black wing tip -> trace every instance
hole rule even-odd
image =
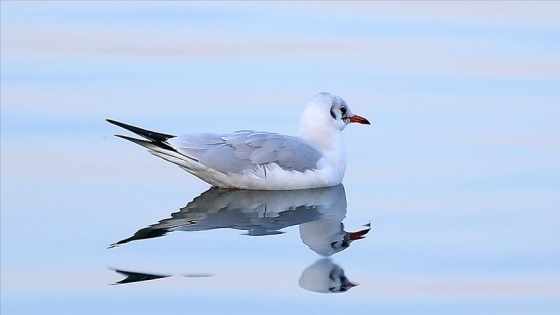
[[[120,127],[128,130],[134,132],[134,131],[130,129],[135,129],[139,127],[137,127],[120,122],[112,119],[108,119],[110,118],[104,120],[107,121],[107,122]]]
[[[152,141],[163,142],[171,138],[176,137],[173,135],[157,132],[141,128],[131,125],[127,124],[111,119],[104,119],[108,122],[115,125],[132,132]]]
[[[127,126],[129,126],[121,122],[111,119],[107,118],[107,119],[104,120],[114,125],[116,125],[120,127]]]
[[[128,130],[134,132],[136,132],[133,130],[145,130],[128,124],[127,124],[111,119],[104,119],[108,122],[112,124]]]
[[[134,142],[137,141],[141,141],[150,142],[148,141],[143,140],[128,136],[117,134],[116,134],[113,136],[120,138]]]

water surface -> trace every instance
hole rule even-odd
[[[292,314],[365,312],[387,314],[557,314],[560,309],[560,63],[558,2],[434,3],[298,3],[2,2],[1,7],[1,314],[151,314],[155,313],[232,314]],[[343,186],[311,192],[279,193],[210,190],[206,183],[114,136],[119,130],[103,121],[108,117],[166,133],[217,132],[250,129],[296,134],[301,108],[313,94],[326,90],[343,96],[354,112],[370,119],[372,126],[349,126],[345,131],[349,161]]]

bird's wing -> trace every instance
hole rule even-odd
[[[231,134],[222,135],[210,133],[195,134],[175,137],[167,139],[167,143],[180,153],[196,160],[207,167],[226,173],[241,173],[255,168],[260,165],[274,163],[284,169],[302,172],[315,169],[319,160],[323,155],[316,149],[299,138],[295,137],[266,132],[246,131],[239,131]]]

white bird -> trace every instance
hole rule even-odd
[[[291,190],[334,186],[341,183],[346,169],[346,158],[341,131],[350,123],[371,124],[368,120],[358,115],[353,114],[344,100],[336,95],[324,92],[316,95],[306,107],[301,116],[298,136],[291,136],[268,132],[243,130],[227,134],[203,133],[177,136],[146,130],[109,119],[107,121],[137,134],[147,140],[116,135],[145,147],[153,154],[175,164],[206,182],[217,187],[263,190]]]

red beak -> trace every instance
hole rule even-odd
[[[371,230],[371,227],[368,226],[367,228],[356,232],[350,232],[349,234],[349,238],[350,240],[354,240],[363,239],[367,233]]]
[[[359,285],[360,284],[349,282],[351,281],[347,281],[347,283],[343,283],[342,288],[345,288],[343,289],[348,290]]]
[[[355,115],[348,118],[350,122],[355,123],[365,124],[370,125],[370,123],[367,119],[363,117],[358,115]]]

